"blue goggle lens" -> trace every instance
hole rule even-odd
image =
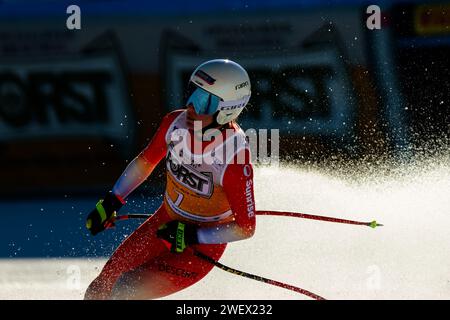
[[[200,88],[196,88],[187,101],[187,105],[192,104],[197,114],[206,114],[211,115],[215,113],[220,102],[220,98],[216,96],[211,94],[204,90]]]

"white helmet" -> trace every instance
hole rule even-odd
[[[216,119],[217,123],[221,124],[225,124],[237,118],[249,101],[251,94],[250,79],[245,69],[235,62],[225,59],[218,59],[205,62],[195,69],[190,78],[190,96],[186,105],[192,104],[198,114],[213,114],[218,111]]]

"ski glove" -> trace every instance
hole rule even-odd
[[[114,226],[113,220],[115,216],[117,211],[122,207],[124,203],[115,195],[110,191],[104,198],[105,199],[100,199],[96,205],[96,207],[88,216],[86,222],[86,226],[93,236],[104,230],[108,227]]]
[[[174,220],[160,226],[157,232],[157,237],[163,239],[169,243],[171,252],[180,253],[184,251],[187,246],[198,243],[197,231],[197,227],[191,224],[187,224],[180,221]]]

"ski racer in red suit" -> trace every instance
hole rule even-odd
[[[253,189],[253,169],[250,160],[250,152],[244,132],[234,121],[250,99],[250,82],[247,72],[238,64],[229,60],[216,59],[202,63],[192,74],[189,83],[189,97],[185,109],[173,111],[164,117],[160,126],[149,144],[127,167],[110,192],[97,203],[96,207],[88,216],[86,226],[94,236],[112,224],[117,211],[126,203],[127,196],[145,180],[161,160],[165,157],[167,182],[163,202],[159,209],[119,246],[105,265],[100,274],[89,286],[85,294],[85,299],[152,299],[166,296],[188,287],[202,279],[213,268],[211,264],[194,255],[190,247],[217,260],[222,256],[228,242],[251,238],[255,231],[255,205]]]

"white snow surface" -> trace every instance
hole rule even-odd
[[[287,217],[258,216],[256,235],[251,239],[230,244],[220,262],[235,268],[307,289],[328,299],[450,299],[450,168],[448,159],[428,163],[410,163],[397,170],[389,170],[365,172],[355,168],[352,175],[335,174],[331,169],[326,171],[313,169],[285,167],[267,167],[257,168],[255,174],[255,193],[258,210],[292,211],[366,221],[376,220],[385,226],[374,229],[362,226],[346,225]],[[104,263],[105,259],[0,259],[0,299],[81,299],[88,284],[99,272]],[[191,287],[172,295],[167,299],[310,299],[297,293],[245,278],[214,268],[204,279]]]

